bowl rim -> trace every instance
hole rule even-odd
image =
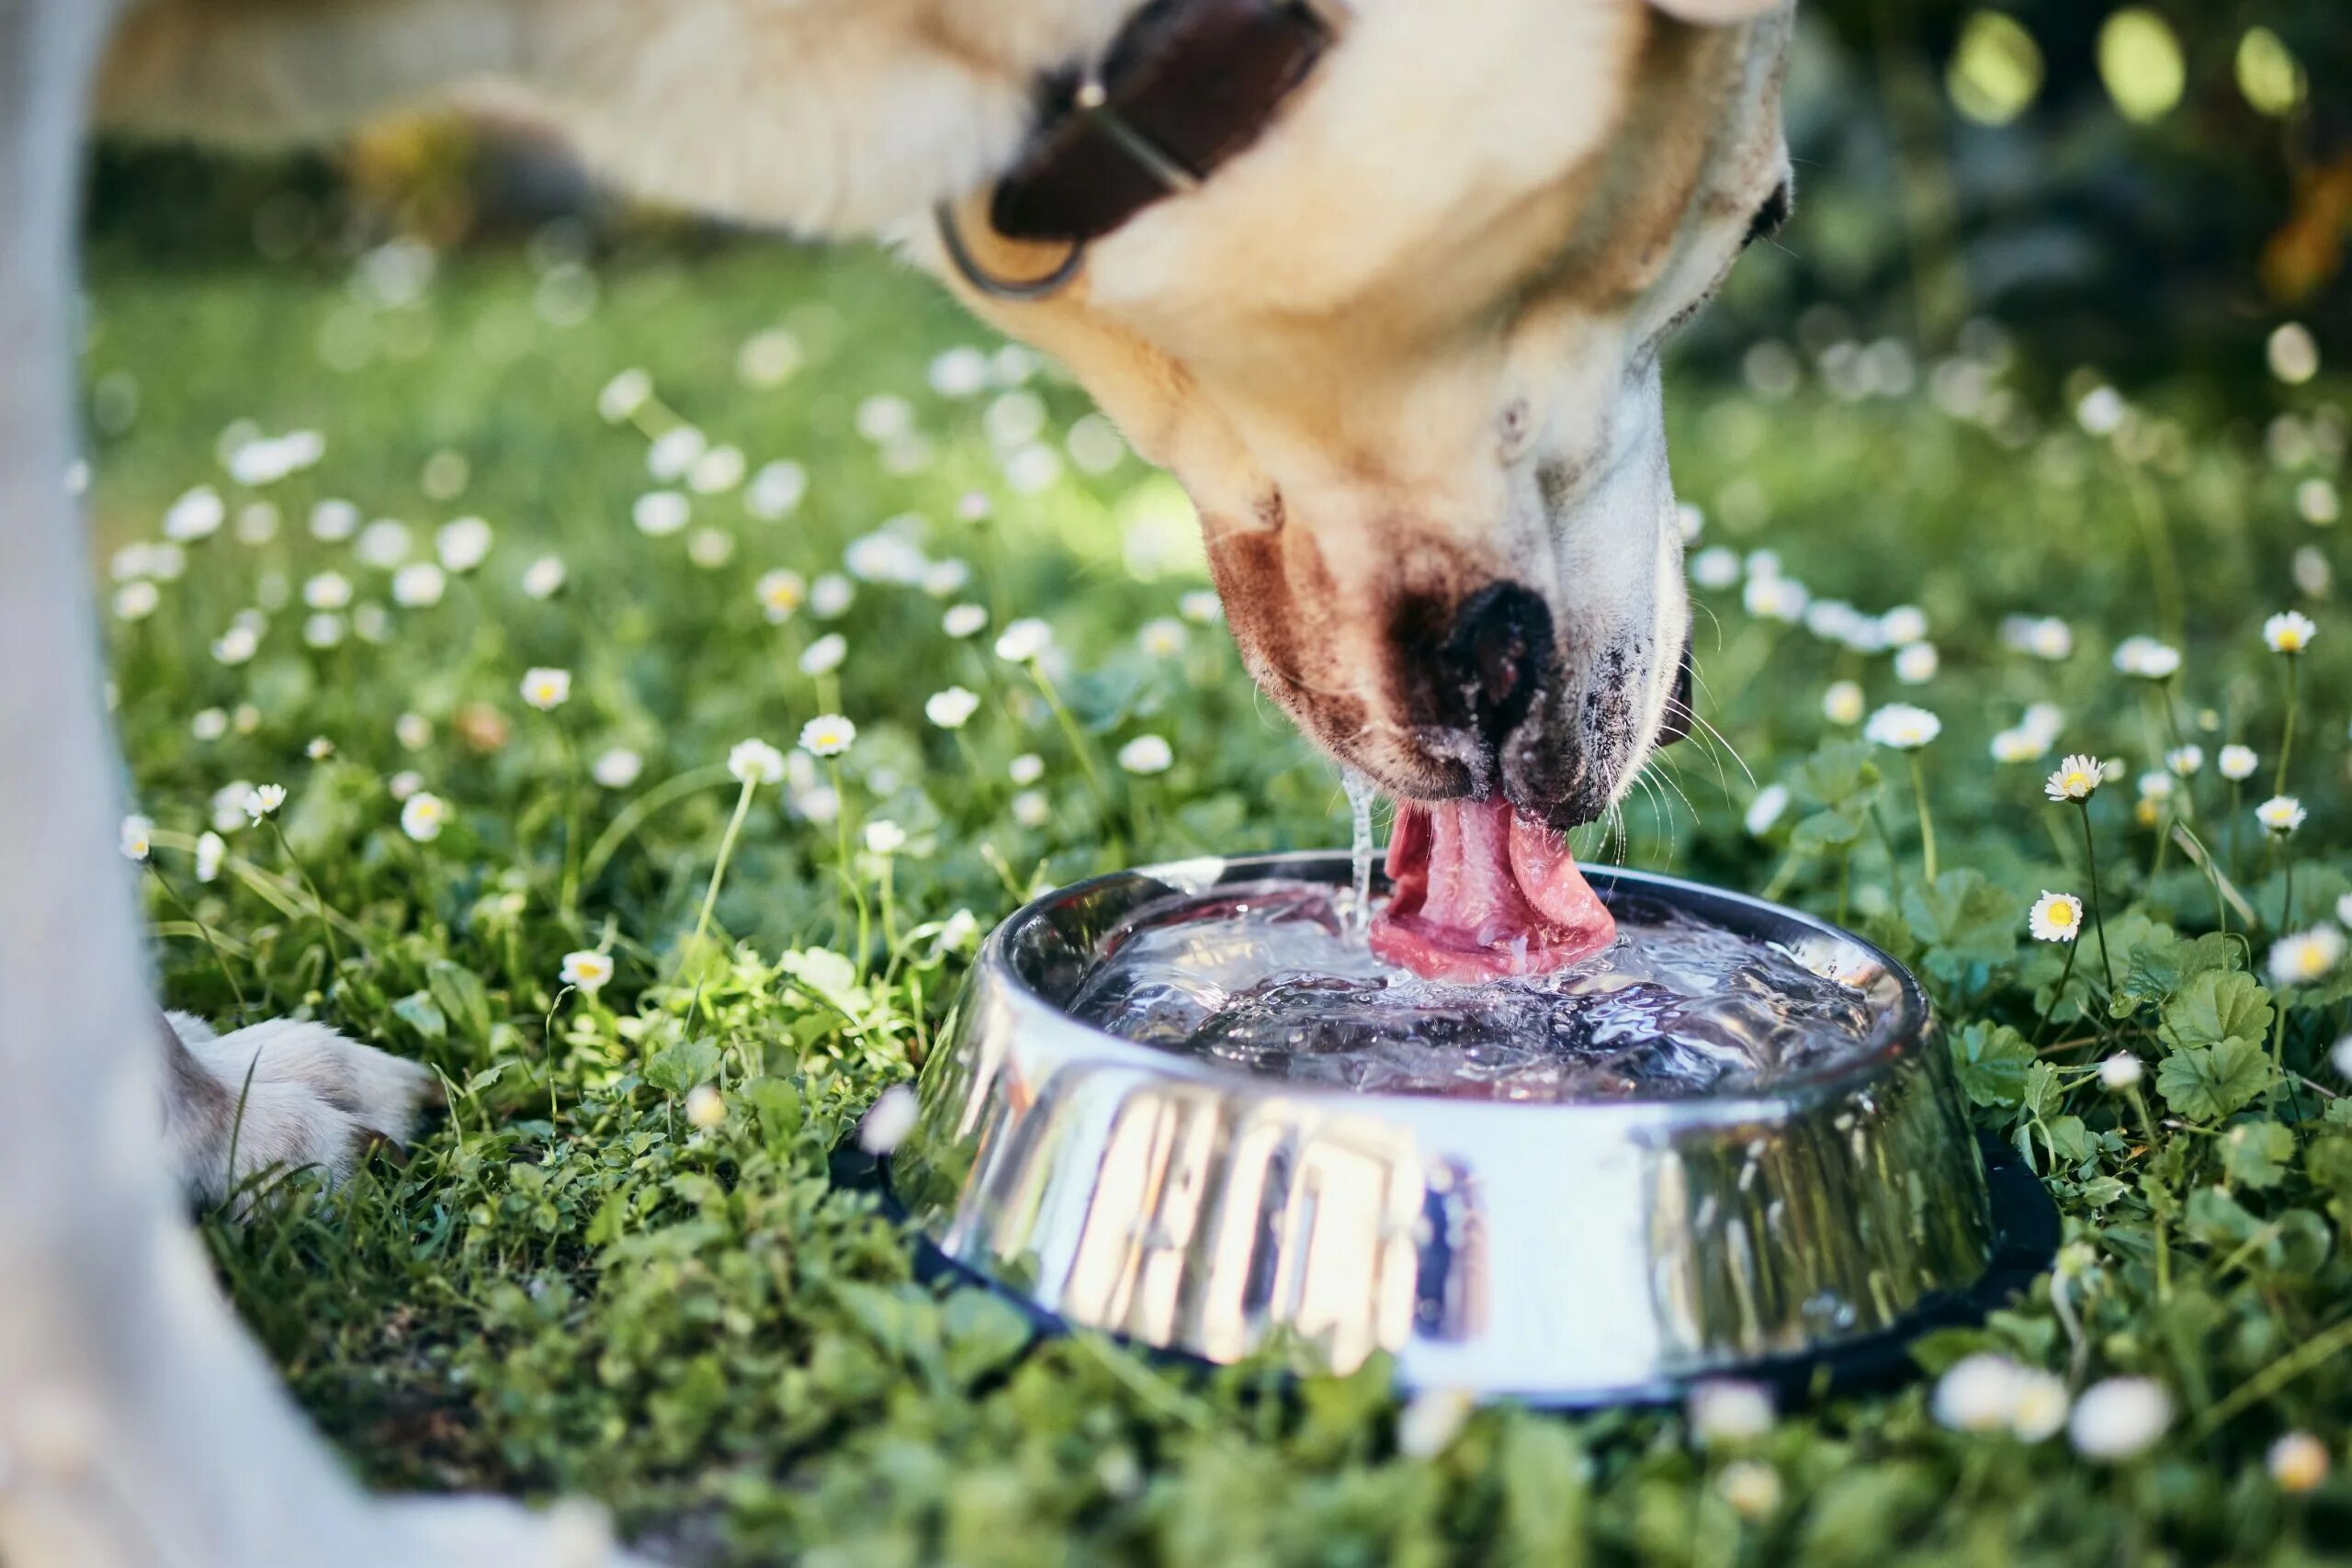
[[[1601,1100],[1453,1100],[1444,1096],[1356,1090],[1340,1086],[1261,1078],[1122,1037],[1076,1018],[1029,983],[1009,953],[1017,936],[1063,906],[1114,885],[1142,878],[1216,884],[1274,879],[1277,874],[1306,881],[1317,866],[1351,867],[1349,850],[1299,850],[1166,861],[1098,874],[1054,889],[1017,908],[989,934],[974,962],[972,979],[991,981],[1023,1025],[1084,1037],[1106,1062],[1213,1083],[1227,1092],[1264,1094],[1334,1109],[1443,1104],[1454,1114],[1573,1116],[1590,1122],[1657,1122],[1691,1128],[1781,1122],[1883,1084],[1906,1059],[1922,1056],[1937,1033],[1932,1007],[1912,970],[1874,943],[1825,919],[1756,897],[1657,872],[1609,866],[1584,868],[1606,903],[1621,889],[1649,893],[1708,917],[1708,905],[1747,917],[1737,928],[1754,932],[1758,922],[1769,921],[1849,946],[1880,965],[1896,986],[1896,999],[1856,1052],[1814,1072],[1798,1074],[1760,1091],[1719,1096],[1636,1097]]]

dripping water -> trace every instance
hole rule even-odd
[[[1378,788],[1370,778],[1351,767],[1341,767],[1342,784],[1352,812],[1352,898],[1348,914],[1353,931],[1362,932],[1367,930],[1371,915],[1371,887],[1374,852],[1373,835],[1373,809]]]

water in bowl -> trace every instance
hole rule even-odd
[[[1535,1100],[1654,1100],[1743,1093],[1833,1066],[1866,1041],[1873,1015],[1862,992],[1807,968],[1788,953],[1666,908],[1620,908],[1618,942],[1600,955],[1552,976],[1468,984],[1426,980],[1372,955],[1352,890],[1307,882],[1260,882],[1167,897],[1142,908],[1104,939],[1100,959],[1069,1005],[1072,1014],[1123,1038],[1273,1078],[1380,1092]]]

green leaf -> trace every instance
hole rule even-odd
[[[481,979],[471,970],[447,960],[436,960],[427,967],[429,991],[446,1016],[456,1023],[467,1040],[479,1043],[489,1043],[492,1021],[488,991]]]
[[[2233,972],[2208,971],[2190,979],[2163,1009],[2160,1032],[2167,1043],[2176,1046],[2214,1046],[2232,1039],[2260,1042],[2267,1036],[2274,1013],[2268,993],[2250,976]]]
[[[2020,918],[2012,899],[1973,868],[1964,867],[1945,872],[1931,885],[1907,886],[1903,901],[1903,913],[1914,933],[1934,956],[1952,966],[2007,962],[2016,952]]]
[[[2194,1121],[2218,1121],[2253,1100],[2269,1087],[2274,1074],[2262,1047],[2248,1040],[2233,1036],[2213,1046],[2177,1049],[2165,1059],[2156,1079],[2157,1091],[2176,1112]]]
[[[2225,936],[2211,932],[2189,942],[2177,937],[2166,928],[2161,928],[2148,940],[2132,945],[2109,1008],[2114,1017],[2128,1017],[2143,1006],[2162,1004],[2201,974],[2229,971],[2234,964],[2237,946]]]
[[[424,992],[416,992],[392,1002],[392,1011],[429,1041],[446,1040],[448,1032],[447,1019],[431,996]]]
[[[2293,1157],[2294,1137],[2288,1128],[2273,1120],[2242,1122],[2229,1128],[2221,1140],[2224,1168],[2232,1179],[2250,1188],[2264,1189],[2275,1186],[2283,1179],[2286,1163]]]
[[[2022,1102],[2028,1070],[2036,1064],[2033,1050],[2017,1030],[1980,1020],[1951,1037],[1951,1050],[1959,1084],[1971,1103],[1988,1108],[2015,1108]]]
[[[764,1135],[771,1145],[788,1144],[797,1134],[804,1121],[804,1104],[798,1089],[791,1079],[765,1076],[742,1084],[741,1092],[757,1112]]]
[[[709,1081],[716,1073],[721,1056],[718,1047],[707,1038],[681,1042],[656,1054],[647,1062],[644,1072],[646,1083],[673,1094],[683,1094],[700,1084]]]
[[[1833,741],[1823,746],[1798,767],[1793,779],[1793,792],[1802,799],[1825,809],[1853,807],[1852,815],[1859,816],[1877,792],[1883,779],[1870,746],[1858,741]]]
[[[1810,856],[1816,856],[1849,846],[1860,839],[1863,827],[1857,814],[1847,808],[1831,808],[1810,813],[1799,820],[1792,830],[1790,845],[1792,852]]]
[[[1017,1309],[990,1291],[965,1288],[947,1297],[943,1309],[943,1325],[946,1336],[943,1360],[949,1377],[960,1387],[967,1387],[1019,1355],[1035,1337],[1031,1324]]]

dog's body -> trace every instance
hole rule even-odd
[[[66,494],[72,190],[93,81],[99,119],[141,132],[271,141],[331,135],[375,112],[478,87],[522,98],[625,188],[754,224],[899,239],[1000,326],[1064,358],[1145,455],[1170,466],[1196,498],[1231,623],[1251,672],[1318,740],[1405,797],[1504,795],[1521,814],[1564,826],[1604,810],[1671,723],[1687,614],[1658,411],[1657,346],[1786,196],[1777,109],[1782,0],[1358,0],[1342,35],[1250,146],[1203,183],[1095,237],[1071,286],[1036,302],[984,299],[946,267],[926,216],[997,178],[1032,133],[1040,83],[1101,56],[1134,17],[1122,0],[0,0],[0,833],[9,846],[0,899],[0,1558],[28,1562],[599,1562],[604,1549],[579,1523],[539,1529],[503,1511],[370,1507],[301,1430],[205,1279],[155,1156],[153,1027],[137,972],[133,905],[116,860],[93,616]],[[182,1185],[213,1196],[274,1163],[345,1168],[372,1135],[402,1135],[421,1076],[312,1025],[267,1024],[218,1040],[187,1022],[164,1032],[169,1150]],[[987,264],[1019,274],[1057,253],[980,233]]]

